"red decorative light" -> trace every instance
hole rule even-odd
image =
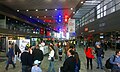
[[[44,35],[44,28],[41,27],[40,30],[40,34],[43,35]]]

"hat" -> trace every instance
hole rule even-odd
[[[35,59],[34,64],[37,64],[38,65],[41,61],[36,60]]]

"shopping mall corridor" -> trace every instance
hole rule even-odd
[[[79,55],[81,62],[81,68],[80,72],[108,72],[110,71],[104,68],[103,70],[101,69],[96,69],[97,66],[96,59],[93,60],[93,70],[89,70],[91,69],[87,70],[86,67],[86,57],[85,56],[83,47],[77,47],[77,51],[79,54]],[[14,69],[13,70],[12,65],[10,65],[8,71],[5,70],[5,65],[6,61],[2,61],[4,62],[0,62],[0,72],[21,72],[21,63],[17,61],[16,68]],[[48,55],[46,55],[45,54],[44,59],[42,62],[41,66],[40,66],[43,72],[47,72],[48,66],[49,66],[49,62],[47,58],[48,58]],[[62,61],[56,60],[55,61],[55,65],[54,65],[56,72],[58,72],[59,67],[61,67],[63,65],[64,59],[65,58],[63,53],[63,60]],[[114,54],[115,51],[114,51],[110,49],[109,48],[106,52],[105,50],[105,58],[103,60],[103,65],[105,64],[106,58],[107,60],[109,56],[110,57],[113,53]]]

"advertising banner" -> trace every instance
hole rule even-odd
[[[71,33],[75,32],[75,19],[69,19],[68,22],[68,32]]]
[[[22,53],[24,51],[27,44],[30,45],[30,39],[26,39],[24,40],[19,40],[19,48],[21,51]]]

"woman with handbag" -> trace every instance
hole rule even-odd
[[[87,46],[84,51],[86,56],[87,62],[87,69],[89,69],[89,63],[90,61],[91,71],[93,67],[91,66],[93,66],[92,63],[92,59],[94,59],[94,55],[93,54],[94,50],[91,49],[93,48],[91,48],[88,46]]]
[[[48,72],[51,72],[52,69],[52,72],[55,72],[54,65],[54,61],[55,51],[52,45],[49,46],[50,51],[48,59],[50,63],[49,65]]]

